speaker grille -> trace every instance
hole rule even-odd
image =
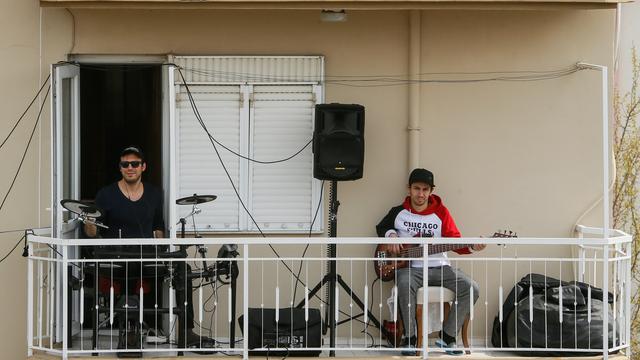
[[[364,151],[364,108],[360,105],[326,104],[316,105],[316,125],[314,133],[314,177],[323,180],[353,180],[361,178],[363,173]]]

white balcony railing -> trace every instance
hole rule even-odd
[[[249,356],[251,351],[290,353],[301,351],[362,353],[366,355],[398,355],[401,350],[415,350],[408,347],[392,346],[374,322],[387,318],[391,323],[399,318],[397,293],[392,281],[384,283],[375,280],[374,269],[380,260],[373,255],[373,244],[396,242],[392,239],[370,238],[267,238],[109,239],[60,239],[32,234],[28,238],[28,352],[41,351],[66,358],[80,355],[129,352],[174,356],[182,352],[213,352]],[[468,317],[468,346],[458,337],[458,347],[470,352],[534,352],[539,356],[550,356],[562,352],[608,355],[617,351],[627,352],[630,342],[631,236],[620,231],[611,231],[608,238],[603,238],[601,229],[578,227],[579,238],[516,238],[402,239],[407,244],[490,244],[485,251],[463,256],[450,256],[451,266],[461,269],[479,284],[480,296]],[[430,304],[423,313],[421,354],[424,358],[443,350],[435,346],[428,333],[444,318],[444,295],[435,298],[424,290],[421,303]],[[352,290],[345,292],[338,284],[329,297],[321,291],[314,294],[314,285],[321,282],[331,263],[333,259],[341,281]],[[229,245],[219,252],[220,257],[196,252],[199,248],[217,250],[222,244],[237,245],[238,257],[228,256]],[[333,316],[338,324],[334,334],[330,329],[318,344],[311,340],[317,329],[327,328]],[[338,244],[338,256],[328,257],[325,248],[332,243]],[[298,306],[302,310],[270,312],[266,309],[286,309]],[[306,338],[287,335],[297,329],[304,332]],[[544,292],[533,296],[541,288],[534,278],[544,280]],[[248,327],[251,335],[260,345],[255,349],[247,335]],[[191,243],[200,245],[185,247],[186,257],[178,249]],[[514,295],[513,308],[504,306]],[[426,264],[427,257],[411,258]],[[335,305],[334,313],[327,315],[330,305]],[[306,256],[300,256],[301,250],[307,245]],[[603,295],[599,289],[608,289],[609,296]],[[321,314],[320,323],[315,323],[316,314]],[[518,284],[520,293],[510,292]],[[279,252],[277,257],[267,243]],[[424,268],[409,268],[422,273]],[[353,300],[351,292],[362,302]],[[257,312],[263,316],[256,321]]]

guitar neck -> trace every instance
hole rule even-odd
[[[436,254],[466,248],[472,246],[471,244],[431,244],[427,246],[428,248],[428,255]],[[424,247],[413,247],[404,249],[399,253],[400,257],[414,258],[418,258],[424,256]]]
[[[428,255],[436,254],[465,248],[473,246],[473,244],[429,244],[428,247]],[[401,250],[398,256],[408,258],[418,258],[423,257],[424,251],[424,247],[412,247]],[[517,238],[517,234],[511,231],[504,230],[503,233],[499,231],[494,233],[490,238]]]

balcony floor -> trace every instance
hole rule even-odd
[[[602,355],[595,356],[569,357],[547,356],[541,351],[539,356],[523,356],[512,352],[500,351],[485,351],[475,350],[470,354],[459,356],[451,356],[435,350],[429,353],[429,358],[476,360],[487,360],[491,359],[508,360],[564,359],[569,360],[602,360]],[[402,356],[399,350],[377,350],[373,349],[366,351],[349,349],[348,339],[342,338],[336,338],[336,344],[338,348],[345,346],[344,350],[336,351],[336,358],[364,360],[375,359],[383,360],[390,359],[421,359],[421,356]],[[156,347],[167,351],[145,353],[142,359],[176,359],[187,360],[209,358],[241,358],[240,353],[224,353],[225,349],[219,348],[220,352],[209,355],[203,355],[192,352],[186,352],[184,356],[177,356],[177,352],[169,347],[170,345],[164,344]],[[106,329],[100,329],[98,347],[102,349],[116,348],[117,344],[117,331],[110,331]],[[91,348],[91,330],[84,330],[80,333],[73,336],[74,350]],[[115,353],[104,353],[97,357],[89,354],[77,355],[70,355],[69,359],[79,359],[94,360],[98,358],[117,358]],[[45,353],[39,350],[34,350],[34,356],[26,358],[32,360],[47,360],[60,359],[60,356]],[[621,353],[609,355],[609,360],[628,360],[627,356]],[[256,359],[278,359],[282,357],[273,355],[269,357],[261,356],[250,356]],[[297,357],[293,353],[285,359],[313,359],[313,357]],[[472,348],[481,344],[480,339],[471,339]],[[318,357],[323,358],[329,358],[329,351],[325,351]],[[433,343],[436,338],[430,337],[429,346],[435,346]],[[61,350],[61,343],[53,345],[55,349]],[[145,344],[147,348],[151,349],[157,345]]]

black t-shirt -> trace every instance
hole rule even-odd
[[[103,210],[104,214],[100,219],[110,229],[100,229],[101,237],[106,238],[153,238],[153,231],[158,230],[164,231],[162,191],[150,184],[143,182],[144,190],[142,197],[136,201],[129,200],[120,190],[117,182],[109,185],[103,188],[97,193],[95,202],[97,206]]]

